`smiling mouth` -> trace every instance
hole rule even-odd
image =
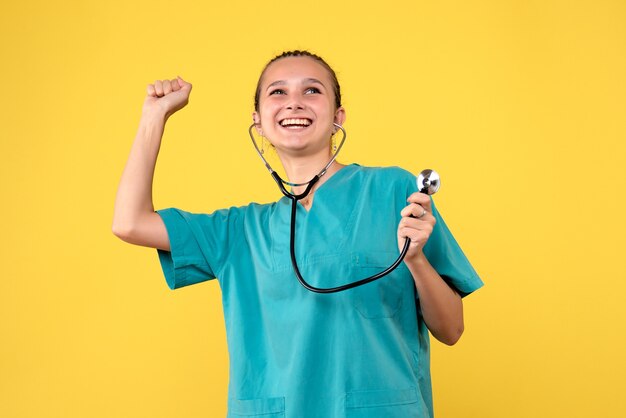
[[[307,118],[287,118],[279,121],[280,126],[284,128],[293,129],[300,129],[308,127],[312,124],[312,120]]]

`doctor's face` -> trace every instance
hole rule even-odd
[[[328,70],[314,59],[306,56],[282,58],[270,64],[264,72],[260,86],[259,109],[253,115],[258,131],[276,147],[277,151],[289,154],[316,152],[329,148],[330,139],[335,129],[333,122],[342,125],[345,119],[344,107],[336,108],[332,79]]]

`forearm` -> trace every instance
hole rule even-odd
[[[463,317],[463,309],[461,297],[447,284],[430,264],[423,253],[412,259],[405,261],[413,277],[419,297],[422,315],[427,326],[435,338],[446,344],[451,345],[457,342],[464,330]]]
[[[152,186],[156,163],[164,130],[166,119],[164,115],[151,113],[142,115],[136,137],[132,145],[131,150],[118,187],[115,203],[113,223],[113,231],[122,233],[132,228],[143,214],[154,212],[152,197]]]

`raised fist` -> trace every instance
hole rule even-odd
[[[192,87],[191,83],[186,82],[179,75],[176,79],[168,80],[157,80],[152,84],[148,84],[147,89],[147,95],[144,102],[143,109],[143,113],[155,113],[163,115],[167,118],[187,105]]]

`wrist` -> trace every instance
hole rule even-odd
[[[154,124],[164,124],[167,120],[169,116],[164,110],[160,109],[153,109],[147,110],[143,109],[141,117],[141,120],[147,123]]]
[[[424,253],[420,250],[419,252],[413,255],[405,257],[404,261],[407,266],[411,271],[423,269],[425,267],[430,265]]]

